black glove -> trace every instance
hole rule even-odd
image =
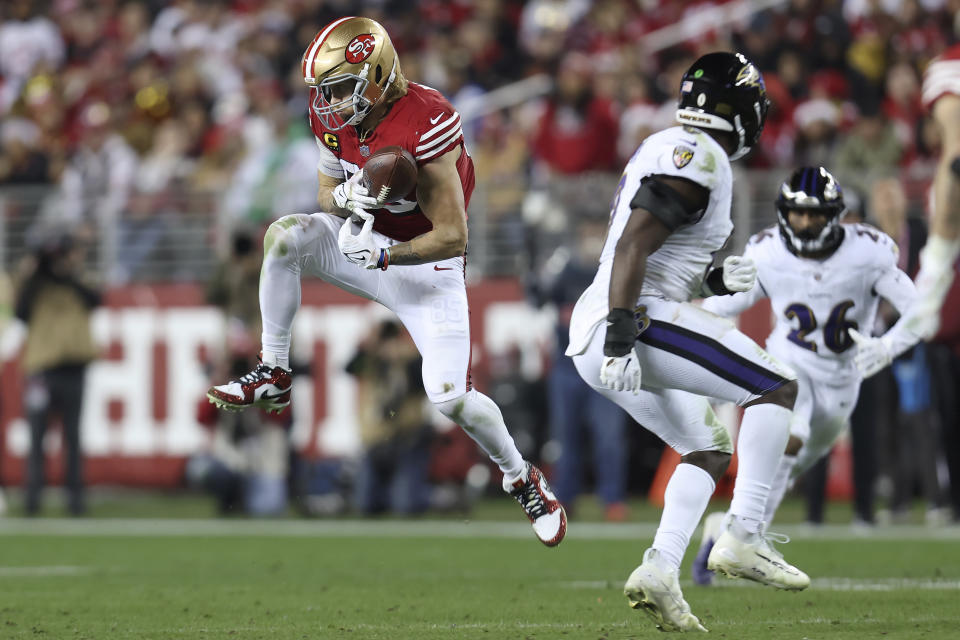
[[[613,308],[608,314],[606,322],[606,334],[604,346],[604,355],[608,357],[619,357],[628,353],[633,347],[638,335],[637,323],[632,311],[621,308]]]

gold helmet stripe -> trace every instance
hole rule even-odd
[[[334,29],[343,22],[354,18],[354,16],[347,16],[329,24],[314,40],[310,48],[304,57],[302,69],[304,80],[309,83],[315,82],[313,75],[314,58],[325,40]]]

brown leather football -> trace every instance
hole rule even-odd
[[[414,156],[408,151],[399,146],[388,146],[377,150],[371,155],[363,168],[363,183],[367,187],[369,195],[376,197],[381,203],[395,202],[408,196],[416,185],[418,170]]]

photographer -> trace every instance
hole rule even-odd
[[[346,367],[346,371],[355,377],[358,385],[357,414],[363,448],[355,489],[355,506],[362,515],[371,515],[387,511],[399,514],[410,515],[425,511],[429,504],[428,466],[432,432],[424,408],[424,393],[420,378],[421,359],[412,340],[396,321],[386,320],[375,326]]]
[[[14,314],[26,327],[26,339],[21,365],[27,377],[24,400],[31,436],[26,492],[26,513],[33,516],[40,511],[40,495],[44,482],[44,455],[43,440],[52,412],[57,411],[62,418],[66,471],[65,482],[68,492],[68,509],[71,515],[82,515],[84,510],[79,424],[86,366],[99,355],[90,331],[91,310],[100,304],[100,294],[81,282],[79,275],[84,265],[85,247],[73,234],[58,230],[43,236],[34,249],[32,266],[18,288]]]

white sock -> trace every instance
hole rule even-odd
[[[775,514],[782,500],[789,483],[792,473],[797,461],[797,457],[793,455],[784,454],[781,459],[780,464],[776,472],[767,500],[763,521],[768,525],[772,522]]]
[[[954,264],[960,251],[960,240],[949,240],[939,235],[931,235],[919,256],[920,268],[915,278],[917,290],[917,299],[914,306],[920,307],[925,314],[938,313],[950,288],[954,275]]]
[[[289,371],[290,370],[289,363],[289,357],[286,351],[282,354],[266,350],[266,347],[262,351],[261,359],[263,363],[272,367],[279,366]]]
[[[691,464],[681,463],[676,468],[669,481],[664,494],[664,507],[659,525],[652,545],[666,562],[675,568],[679,567],[691,537],[700,520],[715,489],[715,481],[704,469]]]
[[[508,431],[499,408],[491,399],[475,389],[471,389],[464,395],[452,400],[436,403],[436,407],[446,416],[461,426],[464,430],[487,454],[498,466],[507,480],[519,478],[524,471],[525,462]]]
[[[265,250],[259,285],[259,298],[262,321],[262,356],[264,363],[289,369],[290,335],[294,317],[301,303],[301,271],[297,241],[302,233],[299,224],[286,229],[272,224],[265,239]]]
[[[767,499],[789,436],[789,427],[792,411],[784,407],[769,403],[763,403],[748,407],[744,412],[737,443],[738,469],[730,512],[747,531],[758,532],[762,526]]]

